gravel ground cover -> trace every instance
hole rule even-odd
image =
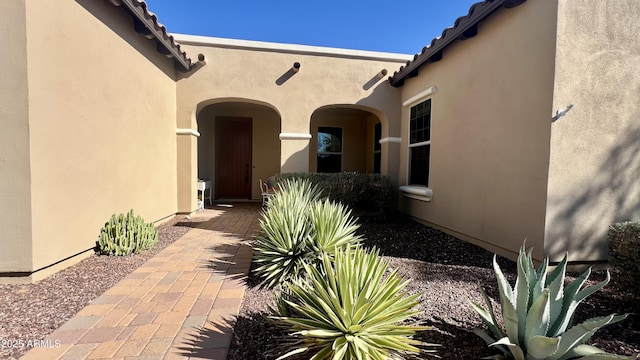
[[[441,344],[438,353],[443,359],[476,359],[493,354],[478,337],[467,331],[482,324],[468,304],[469,300],[480,300],[477,285],[483,286],[490,296],[497,300],[497,291],[491,263],[492,254],[484,250],[432,229],[405,219],[395,219],[391,222],[379,222],[362,217],[360,231],[365,237],[367,246],[378,246],[383,254],[391,260],[391,266],[399,268],[402,276],[412,279],[410,291],[423,293],[421,304],[423,324],[435,326],[437,330],[426,332],[419,337],[424,341]],[[92,256],[35,284],[17,285],[0,285],[0,340],[42,340],[106,290],[191,229],[187,220],[176,218],[160,226],[158,244],[151,250],[134,256],[120,257]],[[264,319],[267,306],[271,303],[272,293],[257,286],[259,280],[251,275],[248,281],[249,287],[239,315],[235,321],[235,332],[228,360],[275,359],[280,333]],[[640,312],[638,289],[616,283],[615,279],[609,285],[586,300],[579,309],[576,321],[612,313]],[[603,329],[593,338],[591,343],[611,352],[640,359],[640,316],[634,315],[623,322]],[[27,349],[4,349],[0,350],[0,359],[14,359],[22,355]],[[515,279],[512,261],[500,258],[499,262],[510,278]],[[603,278],[603,272],[594,275],[595,281]]]
[[[499,306],[499,297],[492,265],[493,254],[478,247],[407,219],[395,219],[391,222],[379,222],[374,219],[360,218],[360,232],[366,239],[366,246],[379,246],[382,254],[390,260],[392,268],[398,268],[403,277],[411,280],[409,291],[423,293],[420,308],[423,313],[420,320],[422,324],[433,326],[438,330],[424,332],[418,336],[423,341],[440,344],[438,355],[443,359],[477,359],[495,354],[482,340],[469,330],[482,326],[480,319],[469,305],[470,301],[482,301],[477,287],[481,285]],[[228,360],[274,359],[278,357],[280,337],[286,335],[273,327],[265,318],[273,293],[258,286],[260,280],[250,275],[247,291],[238,317],[235,322],[235,331]],[[608,286],[592,295],[580,306],[574,322],[597,316],[619,313],[638,312],[638,290],[612,281]],[[590,343],[609,352],[640,359],[640,320],[638,315],[633,315],[621,323],[606,327],[598,332]],[[510,260],[499,258],[499,263],[513,284],[515,280],[515,264]],[[603,279],[605,272],[598,272],[592,275],[594,282]]]
[[[78,263],[34,284],[12,285],[0,285],[0,340],[4,346],[0,347],[0,359],[16,359],[27,351],[26,345],[28,341],[42,340],[105,291],[191,229],[183,217],[176,217],[158,227],[158,243],[150,250],[134,255],[122,257],[92,255]],[[6,342],[21,342],[26,346],[15,348]]]

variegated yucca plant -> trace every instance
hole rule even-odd
[[[285,180],[270,200],[268,206],[263,210],[260,222],[261,230],[254,241],[254,259],[257,265],[255,272],[263,278],[263,283],[270,287],[281,284],[304,275],[303,264],[319,264],[323,253],[331,256],[336,249],[361,242],[361,238],[355,234],[358,227],[351,216],[351,212],[342,204],[320,199],[320,189],[305,180]]]
[[[420,313],[414,309],[418,303],[419,294],[409,295],[404,290],[408,282],[403,280],[395,270],[384,276],[389,264],[380,258],[377,250],[368,252],[360,247],[348,247],[336,250],[332,260],[326,253],[322,257],[322,271],[304,263],[308,276],[304,279],[298,279],[288,284],[285,294],[277,305],[273,319],[291,331],[292,341],[286,349],[294,349],[281,356],[279,360],[294,356],[315,360],[404,359],[406,355],[429,352],[419,348],[421,342],[412,338],[417,331],[428,330],[428,327],[406,325],[405,321]]]
[[[488,328],[488,332],[479,329],[474,332],[481,337],[492,347],[499,349],[504,354],[489,357],[495,359],[512,358],[518,360],[559,360],[580,359],[584,360],[609,359],[626,359],[626,357],[609,354],[595,347],[584,344],[602,327],[619,322],[628,315],[612,315],[590,319],[580,324],[568,328],[573,318],[575,310],[584,299],[606,285],[610,279],[608,271],[606,280],[592,286],[583,288],[591,273],[590,268],[578,278],[565,286],[565,277],[567,262],[566,255],[554,270],[548,274],[549,261],[546,257],[538,270],[535,269],[530,250],[526,252],[523,245],[520,250],[517,262],[517,279],[514,288],[509,284],[494,257],[493,264],[496,275],[502,308],[503,329],[498,323],[490,300],[484,291],[480,289],[487,308],[472,301],[473,308],[477,311]]]

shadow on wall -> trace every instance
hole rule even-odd
[[[554,240],[548,245],[547,252],[558,257],[557,262],[567,250],[571,254],[595,254],[598,258],[590,257],[590,259],[606,259],[607,248],[605,241],[609,226],[616,222],[627,220],[640,220],[640,125],[625,133],[610,150],[608,155],[598,168],[597,172],[598,176],[585,180],[582,186],[574,189],[572,195],[559,198],[549,198],[548,202],[552,205],[550,217],[552,221],[548,223],[547,237]],[[640,108],[630,118],[640,119]],[[568,244],[572,244],[570,249]]]
[[[302,149],[297,151],[288,157],[286,161],[281,165],[280,173],[297,172],[310,172],[313,170],[309,168],[309,146],[308,144]],[[299,140],[283,140],[283,142],[292,141],[301,141]]]
[[[76,0],[77,3],[108,27],[123,40],[124,40],[169,77],[176,80],[176,72],[173,66],[173,61],[157,52],[156,47],[156,41],[147,39],[144,35],[135,32],[134,27],[133,18],[126,13],[126,11],[105,1],[85,0]],[[122,17],[114,17],[109,14],[113,12],[119,12]]]

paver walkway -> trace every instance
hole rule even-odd
[[[237,315],[244,293],[246,276],[249,270],[252,257],[252,249],[247,242],[258,229],[259,203],[237,203],[227,207],[218,206],[198,212],[194,217],[194,228],[92,302],[47,338],[42,347],[30,350],[22,359],[213,359],[222,360],[226,358],[232,335],[232,320]]]

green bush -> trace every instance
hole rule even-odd
[[[157,242],[158,238],[157,231],[152,223],[145,223],[143,219],[139,216],[135,216],[132,209],[126,214],[114,214],[104,226],[101,231],[97,244],[99,253],[109,255],[124,256],[133,253],[139,253],[140,251],[152,248]]]
[[[306,180],[287,179],[279,183],[278,188],[268,205],[262,212],[260,222],[261,230],[254,241],[254,260],[258,266],[255,271],[263,280],[263,284],[272,287],[304,275],[303,264],[317,264],[325,253],[330,255],[338,248],[357,243],[361,240],[355,233],[358,227],[352,219],[349,212],[343,205],[320,199],[320,189]]]
[[[307,180],[318,186],[329,199],[333,201],[339,202],[353,209],[361,211],[365,211],[378,214],[389,215],[395,211],[397,200],[397,190],[389,177],[378,175],[380,174],[367,174],[351,172],[344,172],[340,173],[287,173],[278,175],[276,180],[297,179]]]
[[[395,270],[385,276],[389,263],[381,260],[376,249],[369,253],[359,247],[349,246],[336,250],[333,260],[328,254],[323,254],[321,270],[307,264],[303,264],[309,277],[289,283],[283,296],[277,299],[274,320],[292,332],[292,338],[282,343],[288,344],[282,359],[292,356],[303,356],[307,359],[319,360],[324,359],[402,359],[404,355],[421,353],[420,345],[426,345],[412,338],[416,332],[430,328],[400,324],[420,313],[413,308],[418,304],[419,294],[409,295],[403,290],[408,282],[401,279]]]
[[[565,286],[565,276],[567,261],[566,255],[558,266],[548,275],[548,258],[545,258],[539,269],[535,270],[530,250],[527,254],[522,246],[517,261],[517,279],[514,289],[510,286],[497,263],[494,255],[493,265],[498,283],[504,328],[498,324],[491,302],[485,292],[481,289],[487,308],[472,302],[474,308],[488,327],[489,332],[476,329],[475,333],[485,340],[489,345],[498,349],[508,358],[519,360],[557,360],[580,359],[586,360],[605,359],[620,359],[625,357],[608,354],[599,349],[585,344],[600,327],[616,323],[624,319],[629,315],[612,315],[590,319],[567,330],[577,307],[585,298],[606,285],[609,281],[609,273],[606,280],[590,287],[582,288],[592,272],[590,268],[578,278]]]
[[[609,264],[613,273],[616,275],[616,281],[634,286],[640,286],[640,263],[638,259],[640,256],[640,223],[636,222],[622,222],[614,224],[610,227],[608,244],[609,246]]]

